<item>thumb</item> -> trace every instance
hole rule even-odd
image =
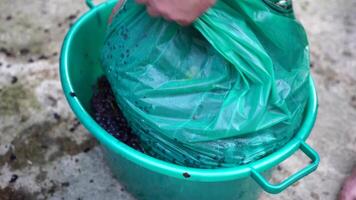
[[[115,15],[120,9],[124,3],[124,0],[119,0],[119,1],[115,6],[112,11],[111,15],[110,15],[108,24],[110,25],[112,21],[112,20]]]

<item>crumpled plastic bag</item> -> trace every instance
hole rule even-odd
[[[309,58],[308,42],[304,29],[295,19],[290,1],[286,1],[282,4],[274,0],[247,1],[243,0],[218,0],[216,5],[208,10],[189,27],[182,27],[173,22],[168,22],[160,18],[152,18],[146,13],[145,8],[132,0],[128,0],[114,17],[109,27],[101,57],[103,68],[114,92],[117,102],[146,152],[154,157],[185,166],[204,168],[227,167],[245,164],[260,158],[280,148],[290,140],[299,128],[308,98]]]

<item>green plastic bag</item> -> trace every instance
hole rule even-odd
[[[186,166],[204,168],[229,167],[248,163],[274,151],[289,141],[298,129],[308,97],[309,53],[307,38],[304,29],[295,19],[290,1],[254,0],[218,0],[215,6],[207,11],[189,27],[181,27],[175,23],[148,16],[143,6],[135,4],[134,0],[128,0],[114,18],[109,28],[102,52],[102,65],[113,90],[119,105],[134,131],[138,136],[143,147],[148,154],[161,159]]]

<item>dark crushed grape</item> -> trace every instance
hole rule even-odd
[[[13,175],[12,176],[9,182],[10,183],[15,183],[17,181],[18,177],[19,176],[15,174]]]
[[[140,142],[136,135],[132,131],[127,122],[121,110],[117,105],[114,94],[108,81],[106,77],[102,76],[104,77],[99,78],[91,100],[91,107],[93,112],[93,116],[97,123],[109,133],[113,136],[126,144],[131,147],[139,151],[144,152],[143,148],[141,147]]]
[[[184,175],[183,176],[186,178],[190,178],[192,176],[188,173],[186,172],[182,174]]]
[[[76,94],[74,92],[70,92],[70,96],[72,97],[76,97]]]
[[[17,157],[16,156],[15,154],[11,154],[9,158],[11,162],[12,161],[15,161]]]

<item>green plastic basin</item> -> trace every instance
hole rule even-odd
[[[115,176],[137,199],[148,200],[188,200],[195,199],[204,200],[257,199],[262,189],[270,193],[278,193],[315,170],[319,163],[319,156],[305,141],[309,135],[315,122],[317,111],[317,97],[312,78],[310,78],[310,97],[302,126],[294,138],[281,149],[261,159],[246,165],[231,168],[215,169],[203,169],[183,167],[154,158],[139,152],[126,145],[113,137],[97,124],[90,114],[90,99],[92,95],[92,87],[103,73],[100,64],[99,57],[105,34],[108,18],[116,1],[108,1],[97,6],[87,0],[87,5],[91,8],[70,29],[63,43],[60,61],[60,73],[63,89],[70,106],[79,120],[100,143],[104,150],[108,164]],[[280,183],[272,184],[268,182],[273,168],[283,161],[291,156],[300,148],[311,160],[310,164],[295,174],[289,177]]]

